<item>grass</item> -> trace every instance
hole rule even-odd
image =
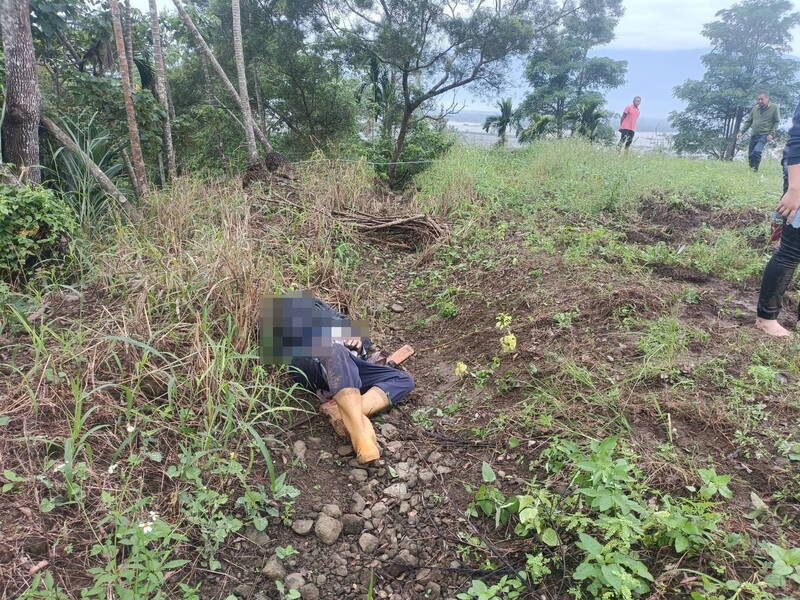
[[[737,163],[687,160],[660,155],[624,155],[569,140],[539,143],[522,150],[458,148],[416,179],[417,193],[401,200],[383,195],[364,165],[334,165],[302,171],[290,187],[266,184],[243,191],[233,181],[201,182],[186,178],[147,199],[141,224],[113,224],[84,241],[73,262],[34,278],[26,288],[2,290],[1,359],[6,406],[0,425],[0,454],[4,457],[0,509],[26,508],[3,529],[16,566],[1,594],[32,599],[124,597],[225,598],[231,589],[203,584],[208,574],[233,572],[236,540],[266,530],[277,538],[301,501],[286,447],[288,429],[313,410],[303,395],[258,362],[255,335],[261,295],[305,288],[373,323],[379,337],[394,340],[390,324],[418,348],[419,389],[411,412],[414,425],[453,439],[481,442],[472,451],[490,468],[446,476],[450,492],[469,484],[474,505],[462,501],[451,522],[471,524],[469,551],[464,561],[482,569],[511,564],[518,570],[484,583],[465,582],[458,597],[515,597],[534,586],[548,597],[651,597],[715,600],[788,598],[797,591],[786,570],[800,541],[797,523],[800,484],[795,471],[800,457],[797,344],[780,345],[757,338],[739,313],[753,295],[768,252],[750,240],[767,234],[767,218],[780,184],[779,166],[768,161],[757,176]],[[326,214],[331,207],[376,212],[425,210],[450,224],[449,240],[419,253],[399,253],[369,242]],[[378,569],[359,593],[373,598],[384,583]],[[495,476],[489,463],[507,454],[503,476]],[[384,308],[397,300],[407,313],[395,318]],[[459,558],[456,542],[443,564]],[[498,557],[497,544],[514,549]],[[458,447],[441,450],[462,458]]]

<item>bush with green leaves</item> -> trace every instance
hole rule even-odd
[[[0,277],[6,279],[18,277],[31,269],[41,260],[57,252],[75,229],[75,221],[68,206],[51,191],[42,188],[16,187],[0,184]]]

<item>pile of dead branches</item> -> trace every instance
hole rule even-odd
[[[381,243],[407,248],[427,245],[444,239],[448,233],[448,226],[440,224],[429,216],[421,213],[407,216],[390,215],[386,216],[373,215],[359,211],[349,211],[333,210],[332,216],[343,221],[350,223],[364,234],[370,237],[380,238]]]

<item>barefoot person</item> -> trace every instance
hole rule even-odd
[[[262,355],[266,354],[268,362],[286,362],[286,357],[291,359],[289,369],[295,382],[324,399],[332,399],[323,403],[321,409],[328,417],[338,434],[349,437],[359,463],[372,462],[380,457],[376,436],[369,417],[403,400],[414,387],[414,381],[408,373],[392,367],[373,363],[367,360],[367,351],[371,343],[368,338],[349,334],[364,331],[363,325],[358,326],[320,300],[305,292],[299,296],[281,298],[279,302],[273,302],[266,318],[268,325],[263,331],[271,331],[266,338],[262,335]]]
[[[756,327],[769,335],[780,337],[786,337],[794,335],[777,322],[782,304],[782,298],[791,281],[797,266],[800,262],[800,196],[800,104],[793,115],[793,124],[789,131],[789,139],[785,147],[783,159],[784,169],[784,193],[776,210],[786,218],[786,224],[782,229],[779,246],[766,267],[763,276],[757,311]]]
[[[633,100],[632,104],[625,108],[621,116],[619,132],[621,137],[617,147],[621,149],[624,143],[625,151],[629,150],[635,134],[638,119],[640,115],[639,105],[641,104],[641,96],[636,96]]]

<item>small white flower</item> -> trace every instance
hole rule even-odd
[[[149,511],[149,516],[152,522],[153,521],[157,521],[159,517],[158,513],[157,513],[154,511]]]
[[[118,464],[116,463],[112,463],[108,468],[107,470],[108,474],[114,474],[114,473],[118,467]]]
[[[145,534],[149,533],[152,531],[152,527],[153,523],[148,521],[149,522],[140,523],[139,526]]]
[[[53,470],[59,472],[61,471],[67,466],[66,463],[62,463],[57,465],[55,465]]]
[[[132,433],[136,430],[135,426],[129,423],[126,426],[126,430],[128,433]]]

